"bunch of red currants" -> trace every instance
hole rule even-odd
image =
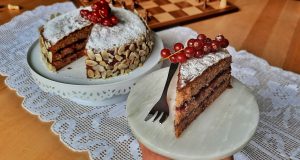
[[[96,23],[111,27],[115,25],[119,22],[118,18],[111,13],[111,9],[107,1],[105,0],[101,0],[96,2],[91,5],[92,11],[86,10],[84,9],[80,11],[81,18],[82,17],[96,24]]]
[[[168,59],[173,63],[183,63],[187,61],[187,59],[195,57],[196,58],[200,58],[207,54],[211,53],[215,53],[220,50],[220,49],[225,48],[229,45],[229,41],[222,35],[220,34],[216,36],[214,40],[213,40],[209,38],[205,35],[203,34],[199,34],[196,39],[189,39],[187,42],[186,48],[182,43],[176,43],[174,46],[174,50],[175,52],[171,54],[171,53],[170,49],[165,48],[161,50],[161,55],[164,59]]]

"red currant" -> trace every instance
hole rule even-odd
[[[191,58],[195,56],[194,55],[196,50],[192,47],[186,47],[184,51],[185,54],[187,58]]]
[[[182,43],[176,43],[174,46],[174,50],[177,51],[182,50],[184,47]]]
[[[81,17],[85,18],[89,13],[91,11],[87,10],[80,10],[80,13]]]
[[[108,2],[105,0],[101,0],[97,3],[99,3],[103,5],[108,5]]]
[[[220,48],[220,43],[218,41],[214,40],[212,40],[211,47],[211,51],[213,52],[217,52]]]
[[[204,54],[207,54],[211,52],[211,44],[207,44],[209,43],[205,44],[204,44],[203,48]]]
[[[181,63],[185,63],[187,60],[187,58],[185,54],[183,53],[180,53],[176,54],[176,56],[177,62]]]
[[[161,57],[166,58],[171,55],[171,53],[169,49],[165,48],[161,50]]]
[[[226,38],[220,42],[220,46],[223,48],[224,48],[228,47],[229,43],[229,42]]]
[[[197,39],[204,41],[206,39],[206,35],[202,34],[199,34],[197,37]]]
[[[170,62],[173,63],[178,63],[177,59],[177,55],[175,55],[177,54],[173,55],[170,57],[169,58]]]
[[[205,43],[211,43],[212,42],[211,38],[206,38],[205,41]]]
[[[99,12],[103,19],[104,18],[105,18],[109,16],[110,12],[109,13],[109,8],[104,7],[100,9]]]
[[[204,53],[203,50],[197,50],[195,53],[194,57],[199,58],[203,57]]]
[[[188,39],[187,46],[189,47],[193,47],[195,40],[196,39],[190,39],[189,41]]]
[[[101,8],[102,4],[99,2],[97,2],[93,4],[92,3],[91,7],[93,11],[97,11]]]
[[[220,42],[224,40],[226,38],[221,34],[220,34],[216,36],[215,39],[216,41]]]
[[[110,19],[108,18],[104,18],[103,20],[102,18],[101,24],[105,26],[112,26],[112,23]]]
[[[100,16],[99,12],[95,11],[93,11],[92,14],[92,16],[96,17],[100,17]]]
[[[113,16],[110,17],[112,24],[114,25],[118,24],[119,21],[117,17],[113,15]]]
[[[203,45],[204,45],[202,41],[198,39],[197,38],[194,42],[193,47],[197,50],[198,50],[202,49]]]

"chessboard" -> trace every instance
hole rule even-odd
[[[232,3],[227,1],[225,6],[220,7],[220,0],[118,0],[113,0],[112,4],[117,7],[122,7],[128,9],[137,11],[141,17],[145,18],[148,24],[151,29],[156,30],[171,27],[177,25],[181,25],[190,22],[208,18],[229,13],[231,12],[238,11],[238,8]],[[84,6],[90,5],[94,1],[98,0],[79,0],[80,4]]]

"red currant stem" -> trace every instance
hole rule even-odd
[[[161,61],[168,59],[172,56],[184,50],[186,48],[182,48],[184,49],[181,49],[175,52],[167,57],[163,58],[161,58]]]

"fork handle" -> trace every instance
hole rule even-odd
[[[163,92],[161,98],[165,98],[164,95],[166,95],[168,90],[169,85],[172,78],[178,67],[178,63],[171,63],[171,66],[170,64],[168,75],[167,80],[165,84]]]

